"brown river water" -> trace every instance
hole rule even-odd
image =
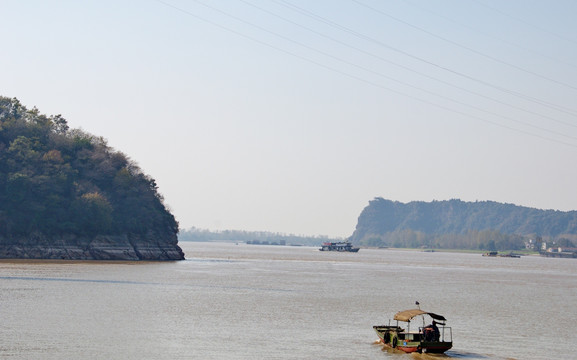
[[[311,247],[268,246],[227,243],[182,243],[187,261],[162,263],[26,261],[0,261],[0,359],[390,359],[577,359],[577,260],[543,258],[536,256],[517,258],[489,258],[476,254],[363,249],[358,253],[321,252]],[[422,309],[444,315],[452,329],[454,347],[443,356],[396,353],[376,345],[372,325],[386,324],[395,312],[413,307],[418,300]]]

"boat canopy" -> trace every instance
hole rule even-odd
[[[428,315],[432,318],[436,320],[442,321],[446,321],[445,317],[442,316],[434,313],[428,312],[418,309],[411,309],[413,310],[409,310],[401,311],[395,314],[394,319],[395,320],[401,321],[408,322],[413,318],[416,316],[423,315]]]

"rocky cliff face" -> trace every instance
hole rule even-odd
[[[84,238],[69,236],[56,239],[46,237],[40,234],[35,234],[25,238],[0,238],[0,258],[9,259],[52,259],[75,260],[110,260],[133,261],[137,260],[148,261],[160,261],[183,260],[185,255],[177,243],[176,235],[164,239],[151,235],[97,236],[93,238]]]
[[[523,236],[548,237],[552,239],[577,239],[577,211],[569,211],[543,210],[491,201],[464,202],[458,199],[428,202],[416,201],[405,203],[375,197],[362,212],[358,219],[356,228],[349,240],[355,244],[366,243],[376,239],[375,246],[384,245],[391,242],[394,234],[403,240],[399,242],[408,247],[422,246],[418,241],[410,246],[410,237],[418,237],[438,240],[444,237],[449,244],[449,238],[460,238],[459,243],[474,237],[481,238],[471,233],[486,232],[486,236],[496,237],[500,234]],[[479,248],[479,243],[471,243],[470,248]],[[510,236],[510,240],[520,241],[519,238],[515,239]],[[456,248],[455,244],[446,246]],[[503,249],[515,249],[511,247]]]

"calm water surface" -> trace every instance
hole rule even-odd
[[[125,263],[0,261],[0,358],[19,359],[411,359],[575,359],[577,312],[577,260],[540,258],[535,256],[520,258],[487,258],[476,254],[434,253],[363,249],[358,253],[325,253],[309,247],[283,247],[219,243],[180,243],[188,257],[186,261],[166,263]],[[422,308],[445,315],[453,331],[454,348],[444,356],[398,354],[384,350],[378,345],[371,325],[384,324],[398,311],[413,307],[417,299]]]

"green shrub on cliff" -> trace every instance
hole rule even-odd
[[[132,234],[178,234],[178,224],[172,215],[165,207],[154,180],[141,172],[138,166],[125,155],[109,147],[104,139],[76,129],[69,129],[66,120],[59,115],[51,116],[41,115],[36,108],[29,110],[14,98],[0,97],[0,238],[24,237],[30,234],[42,234],[48,237],[58,237],[72,235],[83,237],[93,237],[97,235]]]

